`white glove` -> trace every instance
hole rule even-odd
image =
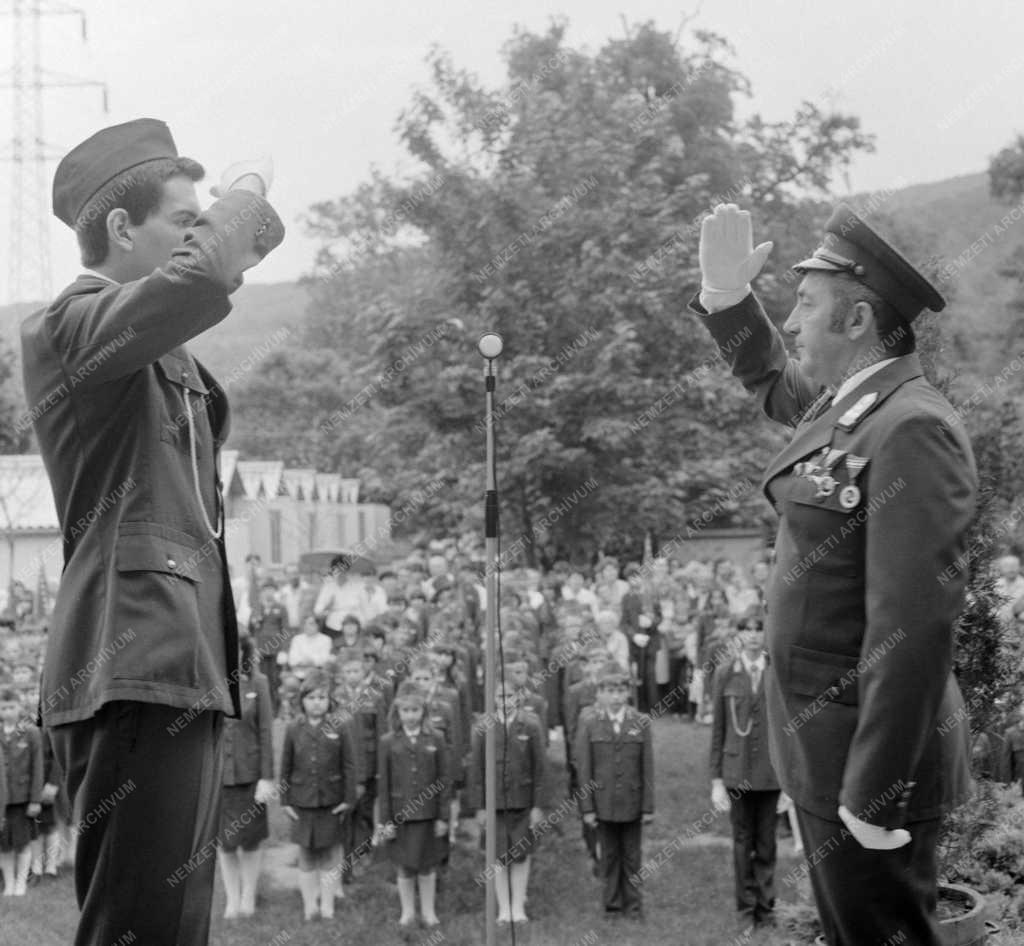
[[[910,833],[904,829],[898,829],[892,830],[868,823],[854,816],[846,807],[841,805],[838,810],[839,816],[850,833],[862,847],[872,850],[891,850],[899,848],[909,843],[911,839]]]
[[[721,813],[725,813],[729,811],[731,807],[731,801],[722,779],[712,779],[712,785],[711,796],[712,806],[715,810]]]
[[[740,210],[735,204],[718,204],[712,213],[702,220],[699,248],[699,259],[702,276],[702,287],[704,291],[733,292],[749,288],[749,283],[761,270],[773,246],[770,241],[753,248],[750,212]]]
[[[646,647],[650,639],[649,635],[641,633],[635,633],[632,637],[634,643],[639,647]]]
[[[267,804],[277,799],[278,795],[278,786],[273,780],[259,779],[257,783],[254,795],[254,799],[257,804]]]
[[[649,629],[652,625],[652,619],[648,616],[643,614],[638,617],[638,624],[640,628],[645,629]]]
[[[218,199],[226,195],[240,180],[248,175],[256,175],[262,183],[261,197],[267,195],[273,180],[274,171],[272,157],[265,155],[260,158],[236,162],[230,165],[221,176],[219,184],[211,188],[211,194]],[[243,189],[254,189],[246,185]]]

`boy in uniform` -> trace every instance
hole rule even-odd
[[[649,717],[628,706],[629,674],[616,664],[606,664],[598,676],[597,685],[605,700],[604,705],[581,718],[576,739],[575,752],[581,786],[594,788],[581,792],[580,804],[585,824],[596,828],[600,857],[601,875],[604,881],[603,902],[606,915],[624,915],[633,920],[642,920],[640,880],[642,825],[653,821],[654,805],[653,756]]]

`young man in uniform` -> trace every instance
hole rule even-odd
[[[773,923],[775,902],[774,873],[776,858],[776,811],[781,793],[769,758],[764,684],[765,669],[764,634],[758,620],[742,621],[739,633],[740,653],[734,662],[721,664],[712,683],[712,727],[710,766],[713,806],[720,811],[729,811],[732,828],[736,898],[741,929]]]
[[[169,129],[161,120],[141,119],[103,129],[72,150],[57,167],[53,188],[53,213],[76,232],[86,270],[47,307],[26,318],[21,329],[24,383],[42,456],[49,475],[63,535],[65,565],[53,614],[42,684],[42,711],[75,810],[92,811],[129,782],[134,788],[78,840],[74,878],[81,915],[74,946],[114,942],[128,933],[151,946],[207,943],[215,857],[206,857],[216,830],[221,775],[219,755],[222,716],[239,714],[237,624],[223,542],[223,511],[216,456],[229,430],[226,394],[184,344],[226,317],[243,274],[283,240],[282,222],[264,197],[271,178],[269,163],[229,167],[208,210],[201,210],[195,187],[204,169],[179,155]]]
[[[802,276],[795,307],[782,328],[794,338],[799,360],[789,360],[782,338],[748,287],[771,250],[770,242],[753,249],[750,215],[733,205],[720,205],[703,222],[699,247],[703,291],[691,307],[700,315],[741,383],[758,398],[769,417],[795,429],[791,443],[768,465],[763,488],[780,516],[776,565],[769,584],[766,693],[772,758],[782,790],[794,801],[806,851],[830,851],[811,866],[811,878],[827,941],[831,946],[899,941],[903,946],[938,946],[936,845],[941,816],[966,798],[969,789],[967,725],[943,731],[937,721],[962,715],[964,702],[952,673],[954,625],[964,600],[966,536],[975,511],[977,477],[970,442],[954,409],[924,378],[911,324],[925,307],[938,312],[946,303],[934,287],[851,208],[840,204],[826,225],[823,245],[793,269]]]

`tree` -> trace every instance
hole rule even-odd
[[[1008,203],[1018,200],[1024,193],[1024,135],[1018,135],[1014,144],[1001,149],[995,157],[990,160],[989,171],[990,192],[993,197]]]
[[[730,65],[731,49],[720,36],[698,32],[685,48],[647,22],[589,55],[565,46],[565,22],[555,21],[545,33],[516,32],[504,48],[509,84],[488,90],[437,48],[430,53],[432,88],[417,93],[399,119],[397,131],[424,171],[403,183],[376,174],[352,195],[314,205],[308,225],[325,242],[315,267],[306,344],[333,351],[341,377],[340,404],[371,388],[366,404],[343,418],[344,433],[311,449],[322,459],[361,466],[392,500],[440,475],[448,486],[422,514],[437,528],[471,524],[478,515],[483,459],[481,362],[471,346],[480,331],[495,330],[505,337],[496,409],[506,545],[519,541],[531,562],[539,544],[559,554],[589,557],[601,549],[637,554],[648,529],[658,545],[702,526],[759,522],[767,513],[755,483],[783,437],[757,417],[755,403],[727,376],[713,345],[686,305],[700,285],[696,254],[700,215],[720,200],[758,203],[759,231],[800,253],[814,243],[830,175],[871,144],[853,117],[825,114],[806,102],[789,123],[735,122],[734,99],[749,92],[747,80]],[[783,263],[774,260],[758,285],[771,305],[787,308],[792,289],[781,277]],[[467,328],[462,336],[434,334],[453,317]],[[315,429],[329,406],[315,400]]]

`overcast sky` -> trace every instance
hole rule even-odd
[[[203,162],[211,183],[229,161],[261,152],[273,154],[278,174],[270,197],[291,230],[285,243],[249,278],[267,283],[295,278],[310,267],[315,246],[296,219],[312,202],[346,193],[364,179],[372,163],[389,173],[412,170],[394,133],[394,121],[416,85],[426,85],[425,52],[436,42],[491,86],[505,78],[499,50],[516,24],[541,32],[554,14],[569,17],[569,45],[595,51],[608,37],[623,35],[622,12],[634,23],[648,19],[674,31],[696,2],[682,6],[663,0],[519,0],[426,0],[419,2],[300,0],[273,4],[239,0],[179,0],[175,3],[128,3],[123,0],[75,0],[88,14],[89,41],[83,45],[75,16],[45,18],[45,66],[108,83],[110,112],[104,115],[96,89],[60,90],[46,93],[46,135],[60,154],[102,126],[148,115],[168,121],[181,152]],[[757,110],[768,120],[786,119],[805,98],[855,113],[877,138],[877,154],[858,159],[849,182],[851,191],[886,188],[895,181],[922,182],[985,170],[989,157],[1024,130],[1024,6],[1013,0],[872,0],[827,4],[810,0],[705,0],[693,25],[719,30],[737,47],[736,66],[752,81],[753,99],[739,103],[741,116]],[[79,271],[73,234],[52,221],[52,286],[57,290]],[[0,71],[7,68],[13,18],[0,16]],[[8,301],[6,261],[11,238],[5,232],[0,270],[0,300]],[[11,129],[11,99],[8,91],[0,101],[0,128]],[[0,218],[8,229],[9,177],[0,188]]]

